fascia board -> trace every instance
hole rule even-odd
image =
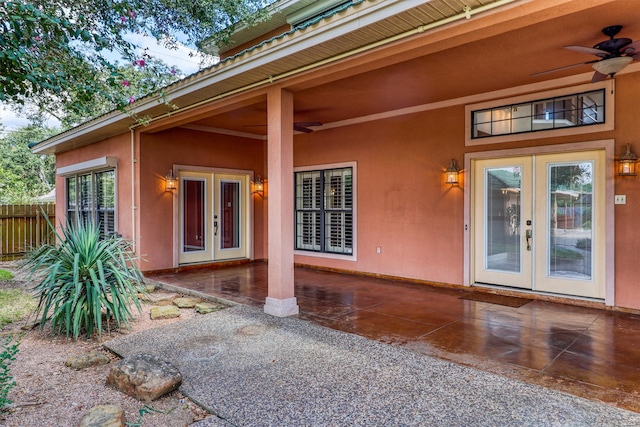
[[[310,48],[317,44],[325,42],[342,35],[346,32],[354,31],[362,27],[387,18],[389,13],[394,14],[416,7],[416,3],[412,1],[387,2],[382,1],[342,20],[337,21],[297,37],[289,42],[271,47],[261,52],[252,53],[250,58],[227,64],[217,73],[205,75],[195,81],[188,83],[184,86],[168,93],[169,97],[178,98],[214,84],[236,76],[290,55]]]
[[[68,140],[77,138],[97,130],[105,126],[132,119],[129,116],[119,111],[115,110],[105,114],[105,116],[98,118],[84,124],[68,130],[58,135],[53,136],[44,142],[37,145],[31,151],[36,154],[48,154],[52,153],[55,146]]]

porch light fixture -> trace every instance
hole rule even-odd
[[[172,168],[171,170],[170,168],[165,178],[165,191],[172,191],[177,189],[177,183],[178,181],[176,177],[174,177]]]
[[[260,197],[264,197],[264,189],[265,183],[263,179],[258,174],[255,180],[252,184],[253,184],[253,192],[254,194],[258,194]]]
[[[633,56],[625,56],[623,57],[614,57],[607,59],[601,60],[593,64],[592,67],[595,71],[605,75],[610,75],[612,76],[623,69],[633,61]]]
[[[457,166],[455,159],[451,159],[449,167],[446,170],[446,183],[452,185],[457,185],[459,181],[458,180],[460,170]]]
[[[618,176],[636,176],[636,170],[635,168],[638,157],[632,152],[630,148],[630,144],[626,144],[626,153],[619,157],[619,169]]]

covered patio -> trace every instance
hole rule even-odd
[[[438,287],[420,283],[402,282],[358,275],[351,275],[300,267],[295,267],[295,291],[300,309],[299,318],[330,328],[354,334],[495,373],[639,412],[640,366],[637,357],[637,348],[640,344],[640,316],[590,307],[582,307],[535,299],[501,297],[490,302],[466,299],[475,297],[474,292],[459,288]],[[268,266],[262,261],[222,267],[190,269],[175,273],[159,273],[146,277],[163,287],[262,308],[268,289]]]

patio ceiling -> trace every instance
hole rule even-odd
[[[308,79],[302,78],[293,81],[289,88],[294,92],[295,121],[318,121],[329,125],[383,112],[420,105],[451,101],[480,94],[579,74],[584,83],[589,82],[593,73],[590,64],[533,77],[532,74],[559,67],[589,61],[596,57],[562,48],[567,45],[592,46],[606,38],[601,32],[602,28],[616,24],[625,26],[619,36],[640,40],[640,11],[635,0],[618,0],[612,3],[597,5],[588,9],[574,12],[568,7],[569,13],[553,16],[543,10],[535,16],[518,17],[517,8],[508,20],[472,34],[457,34],[455,25],[438,31],[444,32],[435,43],[416,43],[415,49],[395,51],[393,45],[381,48],[379,58],[375,64],[369,63],[333,74],[309,73]],[[266,135],[266,102],[261,101],[251,105],[191,122],[200,129],[225,129],[243,133]],[[625,72],[640,70],[638,64],[632,64]],[[414,36],[427,39],[429,34]],[[448,32],[455,36],[446,37]]]
[[[586,65],[533,77],[534,73],[591,60],[596,57],[564,49],[565,45],[591,46],[607,38],[600,32],[603,27],[619,24],[625,26],[619,36],[640,40],[640,11],[636,0],[520,0],[509,3],[504,0],[434,0],[416,7],[414,2],[365,2],[308,28],[239,54],[213,69],[198,73],[170,87],[168,91],[172,101],[181,108],[221,97],[225,107],[205,114],[172,113],[171,123],[143,128],[142,132],[157,132],[173,126],[189,126],[214,132],[225,131],[262,137],[266,134],[266,103],[263,95],[243,95],[243,88],[252,85],[263,89],[273,77],[294,93],[295,121],[318,121],[325,124],[324,129],[370,115],[403,108],[464,99],[474,95],[576,75],[584,82],[590,81],[591,67]],[[44,142],[36,151],[49,152],[63,151],[127,131],[132,122],[128,116],[114,112]],[[139,104],[137,114],[155,117],[164,115],[167,108],[150,98]],[[376,13],[381,13],[390,4],[400,9],[393,18],[366,23]],[[348,59],[331,59],[362,45],[373,45],[367,52],[350,54]],[[425,24],[430,27],[392,42],[379,43]],[[480,13],[466,20],[462,11],[465,3]],[[640,70],[640,64],[631,64],[624,72]],[[242,99],[234,107],[234,92]],[[485,10],[493,5],[501,5],[493,10]]]

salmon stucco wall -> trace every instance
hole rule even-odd
[[[132,230],[131,196],[132,192],[131,147],[131,135],[127,133],[106,140],[69,151],[56,154],[56,167],[60,168],[103,157],[113,157],[117,158],[116,174],[117,186],[116,219],[116,231],[126,239],[131,240],[133,235]],[[66,223],[66,207],[65,180],[63,176],[56,175],[56,216],[60,225]]]
[[[296,262],[384,275],[455,284],[462,282],[463,268],[463,187],[447,185],[444,181],[444,171],[453,157],[462,165],[464,149],[463,118],[458,107],[433,112],[416,114],[309,134],[296,138],[295,167],[357,161],[357,261],[334,260],[304,255],[296,255]]]
[[[173,129],[153,134],[141,133],[140,168],[141,219],[139,237],[141,255],[144,261],[141,265],[143,271],[159,270],[176,267],[174,263],[174,251],[178,248],[174,238],[175,212],[174,205],[177,201],[177,192],[164,191],[164,177],[174,165],[185,165],[201,167],[246,170],[265,176],[264,141],[183,129]],[[253,196],[254,206],[254,258],[259,259],[266,257],[263,238],[263,201],[257,196]]]
[[[615,299],[615,305],[621,307],[640,309],[640,275],[638,271],[638,263],[640,251],[640,241],[637,221],[640,208],[640,177],[621,177],[615,176],[615,194],[626,195],[626,205],[615,205],[615,280],[616,284]],[[632,149],[636,154],[640,154],[640,134],[638,126],[638,96],[640,92],[640,73],[616,75],[616,85],[615,150],[616,157],[623,154],[627,143],[631,144]]]
[[[302,255],[296,255],[296,262],[326,267],[452,284],[462,284],[464,264],[464,180],[469,178],[463,171],[460,186],[449,186],[444,183],[444,171],[452,157],[461,165],[467,152],[551,145],[560,147],[566,143],[614,139],[616,156],[621,155],[629,142],[635,152],[640,152],[637,136],[637,95],[640,91],[640,79],[637,73],[616,77],[615,130],[588,134],[538,139],[527,139],[506,143],[464,147],[464,105],[297,136],[296,140],[295,167],[357,161],[357,260],[349,261]],[[640,309],[640,282],[635,267],[640,247],[634,225],[640,205],[640,178],[609,176],[615,186],[615,194],[627,194],[627,205],[615,205],[615,306]]]

